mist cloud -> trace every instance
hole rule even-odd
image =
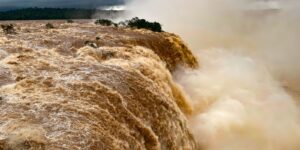
[[[204,50],[202,49],[221,48],[234,49],[252,55],[264,63],[272,72],[274,76],[284,82],[288,82],[289,85],[294,84],[293,87],[300,91],[300,87],[296,87],[300,82],[300,70],[294,68],[300,68],[300,61],[299,63],[300,53],[299,51],[300,43],[296,41],[300,38],[300,2],[296,0],[275,0],[270,3],[263,3],[263,1],[245,0],[191,0],[187,3],[180,0],[175,0],[171,3],[166,0],[130,0],[128,3],[128,8],[131,12],[130,17],[135,15],[162,23],[163,27],[166,31],[178,33],[183,38],[194,51]]]
[[[175,80],[181,85],[192,103],[195,114],[189,118],[191,129],[201,145],[207,150],[264,150],[268,149],[277,150],[296,150],[300,149],[298,141],[300,137],[299,100],[300,86],[300,56],[298,39],[300,39],[300,2],[296,0],[261,1],[247,0],[192,0],[188,1],[176,0],[171,1],[165,0],[137,0],[128,2],[128,7],[131,11],[130,17],[137,15],[144,18],[161,22],[165,30],[180,34],[198,56],[201,68],[194,70],[179,69],[174,76]]]

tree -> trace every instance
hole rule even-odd
[[[95,21],[95,24],[103,25],[104,26],[109,26],[114,25],[116,24],[112,21],[107,19],[99,19]]]
[[[160,23],[156,22],[151,22],[147,21],[144,19],[140,19],[137,17],[133,18],[131,20],[127,21],[127,26],[133,28],[143,29],[147,29],[155,32],[162,32],[162,28]]]

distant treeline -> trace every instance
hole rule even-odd
[[[94,19],[95,15],[97,17],[101,16],[105,17],[114,18],[123,13],[123,11],[105,10],[89,9],[85,9],[65,8],[25,8],[27,9],[9,10],[11,11],[0,12],[0,20],[45,20],[66,19]]]

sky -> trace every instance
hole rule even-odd
[[[51,7],[70,8],[96,8],[106,6],[120,5],[124,4],[124,0],[0,0],[0,10],[13,9],[19,8],[38,7]]]

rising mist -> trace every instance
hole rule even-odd
[[[156,20],[162,23],[165,29],[179,34],[185,39],[198,57],[200,65],[199,69],[195,70],[178,69],[174,76],[175,80],[182,86],[193,107],[193,115],[188,116],[190,127],[199,142],[205,149],[228,150],[254,149],[259,150],[295,150],[300,149],[300,145],[298,141],[300,137],[300,121],[298,101],[299,100],[300,66],[299,60],[300,56],[298,39],[300,38],[299,5],[298,1],[257,2],[248,0],[193,0],[187,1],[175,0],[171,2],[164,0],[145,0],[143,1],[129,1],[127,7],[130,11],[129,17],[136,15],[152,20]]]

